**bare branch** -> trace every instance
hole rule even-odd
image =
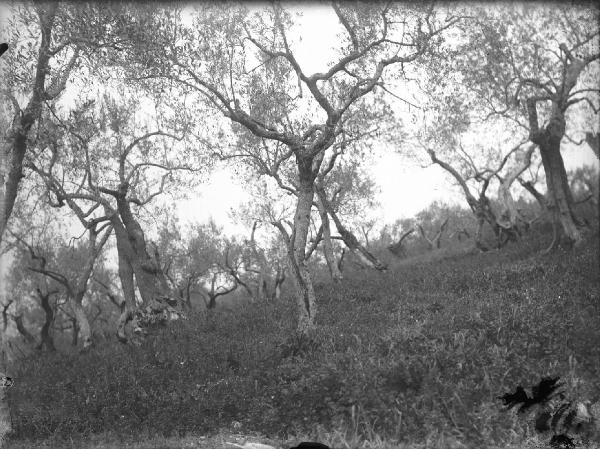
[[[163,136],[170,137],[178,141],[182,141],[183,137],[178,136],[158,130],[158,131],[149,132],[139,137],[134,139],[122,152],[119,157],[119,178],[122,182],[126,182],[125,169],[125,162],[129,154],[133,149],[137,145],[141,142],[153,136]],[[127,182],[130,178],[130,176],[127,176]]]

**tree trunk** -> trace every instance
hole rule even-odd
[[[339,259],[337,265],[340,272],[343,272],[344,264],[344,258],[346,254],[346,248],[342,248],[342,251]]]
[[[7,398],[6,391],[9,386],[3,383],[0,387],[0,448],[4,447],[4,441],[6,436],[12,432],[12,416],[9,403]],[[2,368],[2,372],[0,375],[5,376],[4,366]]]
[[[406,257],[406,253],[403,244],[404,239],[414,232],[414,229],[410,229],[402,234],[398,241],[389,245],[388,245],[387,249],[398,258],[402,258]]]
[[[467,198],[468,203],[476,218],[478,223],[475,239],[475,243],[478,248],[483,251],[490,249],[483,244],[483,227],[485,223],[489,224],[493,232],[497,242],[497,247],[501,247],[506,242],[504,239],[504,232],[508,232],[508,238],[514,238],[510,228],[505,229],[499,225],[497,218],[492,209],[488,198],[484,195],[477,200],[473,197]]]
[[[600,134],[598,134],[591,132],[586,132],[585,139],[588,144],[593,151],[596,156],[596,157],[600,159]]]
[[[77,338],[73,337],[75,341],[81,340],[84,350],[88,348],[92,345],[92,337],[90,324],[82,304],[82,298],[72,297],[71,300],[71,307],[75,315],[75,321],[73,331]]]
[[[328,213],[331,216],[342,239],[348,248],[352,253],[357,255],[360,260],[366,265],[381,271],[387,270],[387,266],[381,262],[362,245],[354,235],[353,233],[343,226],[338,216],[325,196],[325,192],[321,189],[317,191],[320,200]]]
[[[560,224],[566,238],[572,243],[576,245],[582,241],[582,235],[577,225],[578,221],[573,211],[573,198],[568,183],[568,179],[564,164],[560,150],[560,140],[552,139],[547,139],[544,145],[540,145],[540,151],[546,176],[547,192],[547,196],[549,201],[549,209],[552,215],[553,221]]]
[[[486,190],[489,185],[489,177],[484,183],[479,198],[475,198],[462,176],[452,166],[445,162],[438,159],[434,151],[428,148],[427,150],[433,163],[437,164],[447,171],[454,177],[461,187],[469,206],[478,222],[477,231],[475,237],[475,246],[485,252],[488,248],[483,244],[482,237],[482,233],[484,222],[487,222],[491,227],[496,238],[498,248],[506,242],[503,236],[507,235],[509,239],[515,239],[516,231],[510,227],[504,227],[500,225],[496,216],[491,207],[490,202],[486,195]]]
[[[536,147],[532,144],[528,150],[518,157],[518,164],[501,180],[498,192],[498,197],[503,207],[500,213],[500,220],[504,222],[505,227],[511,227],[515,229],[520,233],[519,228],[522,223],[527,223],[520,213],[517,209],[515,202],[510,190],[513,183],[530,165],[533,152]]]
[[[27,149],[27,142],[30,130],[41,114],[44,98],[46,78],[49,72],[50,47],[52,38],[52,33],[58,2],[52,2],[47,5],[44,11],[39,14],[41,39],[36,64],[36,70],[31,97],[25,109],[16,111],[12,127],[8,134],[8,148],[0,148],[3,160],[0,160],[0,181],[2,181],[2,190],[0,198],[0,242],[14,206],[16,199],[20,182],[23,177],[23,162]],[[4,171],[6,162],[9,166],[7,175]],[[11,157],[4,160],[7,155]]]
[[[54,312],[50,304],[50,297],[51,295],[47,293],[45,294],[38,290],[38,295],[41,301],[41,305],[45,315],[45,320],[40,332],[40,339],[39,348],[42,349],[45,347],[48,351],[54,351],[56,350],[51,332],[51,327],[54,320]]]
[[[22,315],[18,315],[13,317],[18,332],[24,337],[25,341],[29,344],[34,345],[36,340],[34,336],[28,331],[23,322],[23,317]]]
[[[170,293],[167,281],[158,262],[149,255],[145,238],[143,231],[131,212],[128,200],[123,196],[119,196],[117,200],[119,215],[126,233],[127,238],[131,248],[129,252],[131,264],[134,271],[138,289],[142,298],[142,302],[146,304],[161,298],[170,296]]]
[[[270,296],[267,284],[267,280],[269,277],[269,272],[264,252],[260,252],[255,240],[255,233],[258,223],[259,222],[255,221],[252,228],[249,242],[248,242],[252,257],[258,267],[258,279],[256,287],[256,293],[251,295],[251,299],[260,301],[264,300],[268,300]],[[248,268],[253,265],[250,259],[246,264]],[[237,279],[237,276],[233,277]]]
[[[135,313],[138,308],[135,297],[135,288],[136,284],[143,305],[149,306],[156,310],[167,307],[164,299],[171,296],[166,278],[158,262],[149,255],[146,244],[144,234],[139,224],[132,214],[127,200],[124,195],[117,196],[117,201],[119,214],[112,215],[111,222],[115,230],[119,264],[119,275],[124,295],[124,302],[121,307],[121,312],[118,322],[117,337],[122,343],[127,341],[125,330],[129,321],[133,321],[136,329],[140,328]]]
[[[83,343],[83,349],[85,350],[93,344],[91,328],[88,318],[83,307],[83,300],[87,289],[88,283],[93,271],[94,265],[99,254],[112,232],[113,228],[109,226],[100,240],[96,245],[96,240],[98,233],[95,226],[88,229],[89,237],[87,258],[80,274],[74,286],[75,287],[68,286],[70,304],[75,316],[76,323],[73,324],[75,347],[80,339]]]
[[[278,263],[276,274],[274,285],[274,289],[272,299],[275,300],[279,300],[281,295],[281,287],[282,285],[285,280],[285,268],[281,267]]]
[[[211,310],[215,308],[216,306],[216,296],[214,295],[209,294],[209,300],[206,306],[207,308],[207,309]]]
[[[441,238],[446,227],[449,219],[446,218],[432,239],[428,238],[424,230],[420,224],[417,226],[423,239],[427,242],[429,250],[438,249],[441,247]]]
[[[72,330],[72,340],[71,344],[75,349],[78,345],[79,339],[79,326],[77,322],[77,318],[72,316],[71,320]]]
[[[128,240],[126,231],[118,216],[114,215],[111,219],[115,232],[118,256],[118,272],[123,294],[123,300],[120,306],[120,314],[117,323],[117,338],[123,343],[127,342],[126,329],[127,323],[133,319],[133,314],[137,307],[135,297],[134,271],[131,262],[133,250]]]
[[[560,225],[566,238],[574,245],[578,245],[583,239],[577,225],[578,221],[573,211],[573,198],[569,187],[567,175],[560,150],[561,141],[565,134],[566,123],[560,99],[553,99],[551,117],[546,126],[540,129],[538,121],[536,98],[530,98],[526,101],[529,123],[529,137],[531,141],[539,146],[546,177],[548,205],[554,223]],[[574,66],[567,68],[567,74],[565,78],[567,85],[562,91],[568,93],[576,81],[576,73],[571,70]],[[559,241],[555,238],[549,250]]]
[[[322,234],[323,250],[326,261],[332,280],[337,283],[343,279],[343,275],[338,268],[335,258],[331,238],[330,224],[327,212],[320,198],[317,200],[317,206],[322,225]]]
[[[300,334],[307,335],[313,330],[315,324],[316,306],[316,298],[310,273],[306,264],[305,257],[305,253],[310,222],[310,216],[314,195],[313,179],[303,179],[303,174],[301,171],[296,209],[294,219],[294,232],[292,235],[292,252],[288,254],[289,258],[290,271],[293,279],[297,294],[297,302],[299,314],[297,329]]]
[[[2,309],[3,329],[3,333],[5,333],[8,326],[8,318],[9,318],[8,314],[8,310],[11,305],[13,302],[13,300],[9,300],[6,304],[3,304]]]
[[[519,180],[520,183],[535,199],[540,207],[542,214],[548,213],[548,205],[546,197],[537,190],[533,184],[529,181],[523,181],[520,177]]]
[[[265,300],[267,297],[267,293],[266,295],[267,289],[265,275],[263,270],[260,266],[258,281],[256,289],[256,298],[260,301]]]
[[[5,176],[5,160],[0,161],[2,165],[0,168],[0,176],[2,183],[2,190],[0,200],[1,213],[0,220],[0,242],[5,229],[12,212],[17,197],[19,183],[23,176],[23,162],[26,150],[26,136],[16,135],[10,153],[10,162],[7,174]],[[6,153],[4,148],[2,148],[2,158],[6,158]]]

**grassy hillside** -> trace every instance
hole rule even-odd
[[[430,258],[399,264],[383,274],[366,271],[354,272],[340,285],[325,283],[315,286],[319,297],[318,330],[312,342],[291,338],[295,313],[293,301],[286,297],[279,303],[245,305],[234,312],[199,313],[166,329],[139,347],[116,345],[95,349],[81,356],[46,355],[21,361],[13,371],[17,384],[10,392],[16,436],[8,447],[125,447],[126,442],[139,441],[134,447],[219,447],[225,434],[261,435],[262,441],[289,442],[312,438],[340,447],[389,448],[518,447],[529,432],[526,425],[502,410],[497,396],[521,383],[529,385],[545,375],[561,375],[573,396],[600,399],[600,288],[598,238],[594,237],[577,251],[540,255],[541,241],[533,240],[512,245],[502,251]],[[192,437],[207,434],[208,441]]]

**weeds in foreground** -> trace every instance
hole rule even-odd
[[[22,360],[11,373],[19,380],[10,393],[17,448],[25,437],[32,448],[35,441],[55,441],[55,447],[65,447],[74,434],[90,439],[109,432],[117,438],[179,438],[180,443],[138,447],[189,447],[181,435],[192,433],[215,436],[236,421],[244,433],[256,432],[278,441],[297,439],[319,440],[339,448],[532,448],[539,443],[525,423],[503,410],[496,396],[520,383],[529,384],[543,376],[562,376],[571,395],[597,400],[600,396],[600,280],[598,274],[598,238],[579,251],[542,256],[524,245],[511,247],[503,251],[434,260],[414,265],[401,264],[386,274],[361,272],[338,286],[325,283],[316,287],[320,301],[318,332],[310,344],[288,338],[287,332],[294,327],[293,301],[243,307],[234,313],[193,314],[188,321],[167,328],[139,348],[114,344],[96,348],[82,356],[50,355]]]

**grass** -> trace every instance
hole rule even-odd
[[[288,297],[276,303],[246,305],[235,311],[191,315],[187,321],[166,328],[139,347],[110,344],[77,357],[72,355],[40,355],[19,362],[12,373],[18,382],[10,391],[15,433],[7,448],[150,448],[219,447],[237,432],[257,441],[292,445],[301,440],[317,440],[338,448],[533,448],[538,443],[527,424],[501,409],[497,396],[519,384],[532,384],[545,375],[561,375],[573,397],[600,399],[600,278],[598,268],[598,239],[596,235],[577,250],[541,255],[542,239],[531,239],[495,252],[453,255],[447,252],[393,265],[387,273],[355,272],[339,285],[324,282],[315,286],[319,299],[318,328],[311,342],[290,337],[294,324],[294,302]]]

